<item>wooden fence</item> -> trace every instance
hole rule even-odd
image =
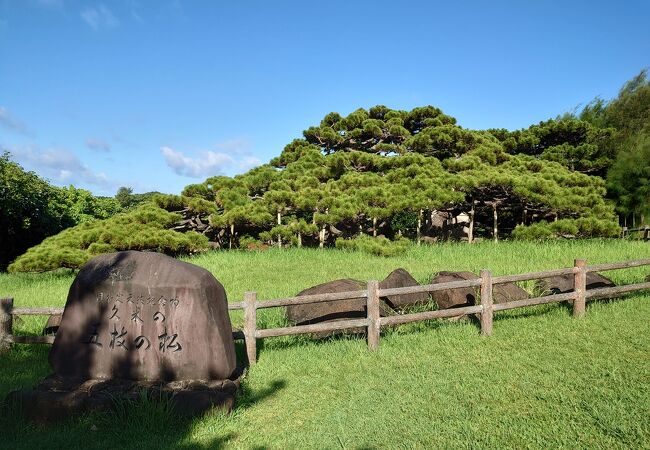
[[[380,342],[380,331],[382,326],[393,326],[419,321],[479,314],[481,335],[490,336],[493,330],[493,317],[495,312],[524,307],[573,300],[573,316],[584,317],[586,301],[595,298],[610,298],[626,293],[650,288],[650,282],[587,290],[586,285],[587,273],[629,268],[650,265],[650,259],[636,260],[587,266],[585,259],[576,259],[573,267],[554,270],[493,277],[489,270],[482,270],[478,279],[396,288],[380,289],[378,280],[368,281],[366,290],[310,295],[259,301],[255,292],[246,292],[243,302],[229,303],[229,310],[244,310],[244,331],[235,330],[233,334],[236,339],[244,338],[249,364],[255,364],[257,357],[257,340],[273,337],[327,332],[362,327],[367,329],[367,343],[370,350],[377,350]],[[345,300],[366,298],[366,317],[305,325],[261,329],[257,328],[257,309]],[[466,287],[480,288],[480,305],[395,315],[380,317],[380,298],[387,296],[429,292]],[[494,285],[542,279],[561,275],[574,275],[574,288],[572,292],[550,295],[494,304],[492,295]],[[13,298],[0,299],[0,342],[20,344],[52,344],[55,336],[23,336],[13,335],[13,316],[62,314],[63,308],[13,308]]]
[[[633,233],[638,233],[638,239],[641,239],[645,241],[650,241],[650,226],[646,225],[645,226],[637,228],[622,227],[621,238],[630,238]]]

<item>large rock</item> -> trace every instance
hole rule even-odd
[[[391,308],[400,310],[409,307],[427,303],[430,295],[426,292],[421,293],[407,294],[403,294],[387,296],[382,298]],[[392,272],[382,281],[379,284],[380,289],[385,289],[415,286],[419,286],[419,284],[412,276],[409,272],[402,268],[398,268]]]
[[[493,285],[493,304],[506,303],[512,301],[525,299],[529,297],[528,292],[516,284],[514,283],[507,283],[501,284]]]
[[[445,309],[469,306],[476,304],[477,295],[478,289],[471,287],[460,288],[440,290],[431,292],[432,297],[439,309]],[[430,284],[437,284],[465,280],[470,280],[479,278],[476,274],[464,271],[460,272],[454,272],[442,271],[433,277]]]
[[[437,304],[439,309],[446,309],[450,308],[471,306],[476,304],[479,297],[480,287],[467,287],[463,288],[448,289],[432,292],[432,297]],[[498,304],[528,298],[529,296],[525,290],[514,283],[501,284],[493,285],[493,303]],[[444,271],[439,273],[431,280],[431,284],[436,284],[456,281],[480,279],[480,277],[474,273],[465,271],[459,272],[446,272]]]
[[[224,288],[207,270],[158,253],[129,251],[102,255],[93,259],[83,266],[71,286],[61,322],[49,358],[56,375],[66,379],[84,380],[93,379],[157,380],[205,380],[226,379],[232,375],[236,367],[235,350]]]
[[[302,325],[367,317],[367,297],[363,298],[293,305],[287,307],[287,319],[297,325]],[[314,286],[300,292],[296,296],[301,296],[364,290],[368,284],[357,280],[349,279],[339,279]],[[342,332],[361,333],[365,331],[365,327],[353,327],[332,332],[324,332],[312,333],[316,337],[323,337]],[[386,316],[396,314],[391,306],[384,299],[380,299],[380,316]]]
[[[574,274],[568,274],[542,279],[537,281],[536,284],[539,290],[549,295],[571,292],[574,288]],[[605,277],[598,273],[594,272],[588,272],[586,278],[586,286],[587,290],[608,287],[614,287],[615,285],[609,278]]]
[[[353,299],[296,305],[287,306],[287,316],[290,321],[298,325],[316,323],[324,321],[366,317],[366,305],[367,301],[365,298]],[[298,293],[297,296],[315,295],[320,294],[362,290],[366,288],[366,284],[360,281],[351,279],[339,279],[311,287]]]

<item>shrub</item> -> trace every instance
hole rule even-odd
[[[404,253],[410,245],[410,241],[402,237],[392,241],[384,237],[373,237],[365,235],[361,235],[353,239],[348,239],[338,238],[336,241],[336,247],[342,249],[346,249],[365,252],[369,254],[388,257],[398,255]]]
[[[552,222],[543,221],[533,224],[527,226],[519,225],[514,229],[512,235],[514,239],[523,240],[540,240],[557,238],[561,237],[576,238],[616,237],[620,231],[617,225],[612,221],[588,217],[589,218],[569,219],[563,219]]]
[[[125,250],[151,250],[171,255],[186,254],[208,249],[208,238],[196,232],[180,233],[169,229],[181,216],[168,212],[151,204],[145,204],[129,212],[118,214],[108,219],[86,222],[46,239],[40,244],[29,249],[15,260],[8,268],[10,272],[43,272],[63,267],[68,268],[78,268],[94,256],[99,254]]]

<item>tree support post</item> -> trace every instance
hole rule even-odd
[[[493,233],[494,243],[498,242],[498,219],[497,208],[497,204],[495,201],[492,205],[493,209]]]
[[[475,208],[474,202],[472,199],[470,212],[469,216],[470,220],[468,234],[468,243],[473,243],[474,228],[474,224]]]
[[[13,298],[0,298],[0,352],[10,349],[11,344],[9,338],[13,333]]]
[[[582,317],[585,315],[586,307],[586,269],[585,271],[586,264],[586,260],[582,259],[576,259],[573,266],[577,269],[574,275],[574,291],[576,295],[573,306],[573,313],[574,317]]]
[[[380,330],[380,306],[379,304],[380,300],[378,292],[379,292],[379,282],[375,280],[370,280],[367,285],[367,316],[368,320],[367,333],[367,340],[368,346],[371,351],[375,351],[379,348]]]
[[[481,334],[484,336],[491,336],[493,324],[493,289],[491,272],[488,270],[480,270],[481,286],[480,298],[482,309],[480,318],[481,330]]]
[[[256,363],[256,307],[256,292],[246,292],[244,296],[244,333],[246,349],[249,365],[251,366]]]

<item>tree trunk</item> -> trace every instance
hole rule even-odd
[[[468,235],[468,243],[472,244],[473,240],[474,220],[475,212],[475,208],[474,203],[472,200],[470,214],[470,219]]]
[[[554,220],[554,222],[557,222],[558,220],[558,213],[555,213]]]
[[[496,202],[492,204],[493,208],[493,233],[494,243],[498,242],[498,223],[497,206]]]
[[[234,224],[231,224],[230,227],[230,234],[229,249],[232,249],[233,245],[234,231],[235,229]]]
[[[422,219],[423,211],[421,208],[419,211],[417,229],[417,238],[416,236],[418,246],[421,245],[421,241],[420,243],[421,237],[421,231]]]
[[[319,233],[319,248],[324,248],[325,232],[325,226],[324,223]]]
[[[377,218],[375,217],[374,216],[372,220],[373,222],[373,237],[376,237],[377,235]]]
[[[524,226],[526,225],[527,213],[527,208],[525,208],[523,209],[522,218],[522,225]]]
[[[302,246],[302,239],[301,232],[299,232],[297,233],[298,247],[301,248]]]

